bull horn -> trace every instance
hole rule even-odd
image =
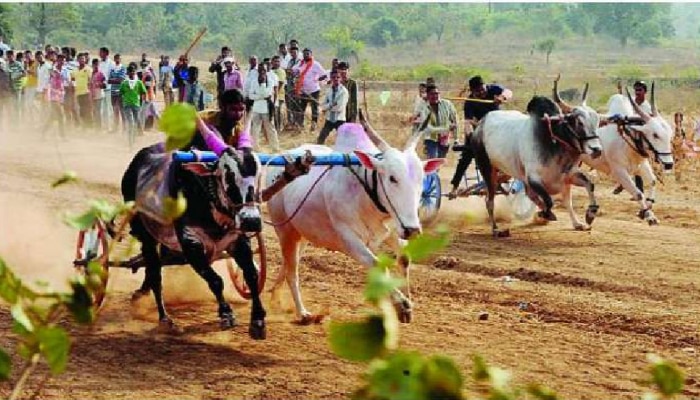
[[[581,104],[585,106],[586,104],[589,88],[589,84],[587,81],[584,88],[584,91],[582,97],[582,102]]]
[[[360,123],[363,127],[369,138],[372,142],[379,150],[383,152],[387,151],[390,147],[384,139],[374,130],[366,119],[361,109],[359,111],[359,119]]]
[[[651,94],[651,116],[654,117],[658,116],[658,110],[656,106],[655,99],[655,81],[652,81]]]
[[[558,90],[558,81],[560,80],[561,74],[558,74],[557,78],[554,80],[553,95],[555,101],[559,106],[565,114],[571,113],[572,109],[573,108],[561,99]]]
[[[633,108],[635,113],[639,115],[643,120],[645,123],[649,121],[651,117],[639,107],[632,97],[631,95],[628,87],[625,88],[629,100]]]
[[[618,80],[617,85],[618,94],[622,95],[623,94],[622,91],[622,84],[620,80]]]

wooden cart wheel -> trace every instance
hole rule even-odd
[[[251,245],[253,252],[253,257],[258,274],[258,294],[262,293],[264,289],[266,278],[266,249],[262,233],[258,233],[251,238]],[[245,282],[241,269],[235,265],[234,261],[231,255],[226,260],[226,264],[229,275],[235,289],[242,298],[247,299],[251,299],[252,295],[250,290]]]
[[[103,274],[100,288],[94,291],[93,305],[98,310],[101,306],[105,297],[109,274],[108,245],[107,233],[103,222],[98,220],[90,229],[80,231],[78,237],[74,265],[81,273],[85,273],[87,266],[89,262],[95,260],[101,265]]]
[[[439,176],[436,172],[425,176],[423,182],[423,186],[419,206],[419,217],[422,223],[427,224],[431,222],[436,218],[441,205],[441,199],[442,195],[441,184]]]

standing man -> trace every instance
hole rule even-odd
[[[319,134],[317,140],[317,144],[324,144],[326,139],[331,131],[338,128],[346,122],[346,113],[349,96],[348,91],[340,82],[340,77],[338,71],[333,71],[330,73],[331,81],[331,87],[326,94],[323,104],[321,105],[321,109],[325,111],[325,123]]]
[[[50,72],[48,84],[46,88],[49,107],[49,115],[42,131],[43,134],[49,129],[54,121],[58,124],[58,129],[60,137],[65,138],[64,117],[64,111],[63,104],[65,89],[64,80],[66,76],[64,69],[65,54],[59,54],[56,58],[55,64]]]
[[[100,60],[96,58],[92,60],[92,75],[90,79],[90,95],[92,106],[92,122],[93,128],[98,129],[102,128],[102,114],[101,107],[105,96],[104,91],[106,87],[106,78],[100,70]]]
[[[269,135],[269,140],[274,152],[279,152],[279,146],[277,132],[270,122],[268,101],[269,102],[273,95],[274,85],[268,82],[268,75],[264,64],[260,64],[258,67],[257,79],[249,85],[249,99],[253,101],[251,112],[251,133],[254,139],[256,148],[260,149],[260,132],[262,127]]]
[[[141,126],[139,112],[142,102],[147,92],[143,82],[136,77],[136,66],[130,65],[127,71],[127,76],[120,84],[119,89],[123,106],[123,111],[128,122],[128,135],[130,146],[133,142],[137,131],[143,135],[143,126]]]
[[[246,111],[250,111],[254,101],[248,97],[249,91],[252,84],[257,81],[258,67],[258,60],[256,55],[251,55],[249,58],[249,69],[246,74],[244,84],[243,93],[246,99]]]
[[[460,156],[460,158],[451,182],[452,189],[448,196],[451,199],[456,198],[459,185],[474,156],[473,152],[469,143],[473,130],[484,117],[488,113],[495,110],[499,110],[501,104],[512,98],[512,92],[504,87],[496,84],[485,85],[481,76],[474,76],[468,82],[470,94],[464,104],[465,132],[465,144]],[[478,101],[470,101],[471,98]]]
[[[35,56],[37,67],[37,82],[36,99],[42,108],[46,105],[46,94],[50,73],[52,68],[55,55],[53,51],[47,54],[46,55],[46,59],[41,51],[36,51]]]
[[[15,115],[16,118],[20,118],[22,113],[22,99],[23,79],[26,75],[23,63],[16,60],[14,51],[9,49],[6,53],[6,64],[5,68],[9,76],[10,85],[12,96],[12,102],[14,103]]]
[[[73,72],[73,78],[75,91],[76,101],[79,111],[79,125],[86,127],[92,124],[92,103],[90,95],[90,80],[92,73],[91,68],[86,65],[86,55],[82,53],[77,57],[78,67]]]
[[[348,62],[343,61],[338,64],[337,69],[342,84],[347,90],[349,94],[346,111],[346,122],[357,122],[357,118],[359,109],[358,96],[358,86],[355,80],[349,78],[349,72],[350,66]]]
[[[126,77],[126,70],[124,66],[121,62],[121,58],[120,54],[114,54],[114,63],[107,76],[109,84],[111,88],[111,103],[114,115],[114,124],[113,131],[119,132],[120,122],[121,121],[123,125],[123,129],[127,129],[126,120],[123,109],[120,88],[121,84]]]
[[[103,95],[101,99],[99,111],[102,123],[101,128],[107,131],[109,130],[110,120],[113,114],[111,100],[111,85],[107,82],[105,86]],[[111,69],[114,67],[114,63],[109,59],[109,50],[106,46],[99,49],[99,69],[103,76],[108,80]]]
[[[288,53],[286,44],[284,43],[280,43],[278,47],[278,54],[277,54],[280,58],[280,67],[284,70],[288,69],[289,60],[291,59],[291,55]]]
[[[455,135],[458,127],[456,110],[453,104],[448,100],[440,98],[440,93],[438,89],[435,85],[427,85],[427,97],[428,105],[424,110],[420,118],[419,129],[424,139],[424,151],[427,158],[444,158],[448,153],[450,136]]]
[[[285,89],[285,93],[286,97],[285,100],[287,108],[287,125],[295,128],[299,119],[298,114],[300,106],[299,105],[299,100],[295,95],[294,90],[296,79],[292,71],[293,67],[299,64],[301,60],[298,56],[298,48],[295,46],[290,46],[290,57],[285,72],[287,79]]]
[[[297,81],[295,84],[295,95],[301,98],[299,117],[299,125],[303,126],[304,115],[308,104],[311,103],[312,121],[310,129],[313,132],[316,128],[318,120],[318,108],[320,93],[320,86],[319,82],[325,81],[327,77],[327,73],[320,63],[314,60],[312,54],[312,50],[306,47],[303,51],[303,58],[302,62],[292,68],[293,72],[297,77]]]
[[[212,62],[209,68],[209,73],[216,73],[217,89],[217,99],[223,93],[224,89],[224,85],[223,78],[225,69],[223,63],[225,59],[232,57],[230,47],[224,46],[221,50],[221,54]]]
[[[271,62],[272,68],[272,72],[276,75],[278,84],[276,89],[275,98],[275,110],[273,119],[275,127],[279,132],[282,128],[282,122],[281,111],[282,107],[285,103],[285,88],[287,80],[285,69],[282,66],[282,57],[279,55],[274,55]]]
[[[223,76],[223,89],[222,93],[227,90],[238,89],[239,91],[243,89],[243,80],[240,72],[234,68],[235,61],[232,57],[228,57],[223,60],[224,69]]]
[[[160,88],[163,93],[165,105],[166,107],[173,103],[174,99],[173,90],[173,86],[174,72],[173,68],[170,64],[170,57],[166,55],[163,58],[160,68],[159,72],[160,76]]]

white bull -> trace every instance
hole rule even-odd
[[[633,195],[640,205],[639,217],[645,220],[651,225],[659,223],[652,210],[652,205],[655,200],[655,190],[656,178],[649,162],[650,157],[663,164],[665,171],[669,172],[673,169],[672,140],[674,132],[672,128],[664,118],[660,116],[656,107],[654,96],[654,83],[652,83],[651,94],[651,114],[647,113],[636,104],[627,89],[627,98],[620,94],[613,95],[608,102],[608,113],[611,124],[600,127],[597,131],[603,147],[603,157],[595,159],[584,155],[581,160],[598,171],[612,175],[622,186],[626,190]],[[636,187],[632,175],[639,172],[650,186],[649,194],[645,200],[643,192]]]
[[[302,301],[298,270],[302,240],[329,250],[342,252],[368,268],[376,265],[377,257],[373,251],[389,237],[392,222],[398,235],[397,250],[405,245],[408,238],[422,231],[418,215],[418,207],[424,174],[434,172],[445,159],[433,159],[421,162],[415,150],[417,138],[413,136],[404,150],[391,147],[367,124],[346,123],[339,128],[335,148],[317,145],[303,145],[292,152],[309,150],[315,155],[334,152],[355,153],[362,165],[347,167],[312,167],[309,174],[298,178],[267,203],[270,216],[279,239],[283,258],[283,267],[272,289],[276,291],[285,277],[290,289],[302,324],[319,321],[321,317],[308,312]],[[409,291],[407,296],[397,290],[392,297],[402,322],[410,322],[412,310]],[[402,256],[398,258],[401,272],[408,285],[408,269],[410,260]],[[268,174],[268,180],[274,179],[274,174]]]

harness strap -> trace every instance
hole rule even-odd
[[[646,151],[643,146],[642,140],[638,138],[635,138],[628,128],[626,123],[623,120],[617,123],[618,132],[623,139],[636,153],[645,158],[649,158],[649,154]]]
[[[557,136],[553,133],[551,119],[549,115],[545,115],[545,120],[547,124],[548,130],[548,132],[553,143],[555,143],[556,142],[560,144],[568,150],[573,153],[580,153],[580,151],[576,149],[568,143]]]
[[[349,167],[350,172],[356,177],[361,184],[363,188],[372,201],[379,211],[385,214],[388,214],[388,210],[383,206],[379,200],[378,185],[378,175],[377,171],[372,171],[372,188],[368,183],[368,176],[367,178],[368,171],[366,168],[364,172],[365,178],[366,179],[362,179],[356,171],[351,167]]]

